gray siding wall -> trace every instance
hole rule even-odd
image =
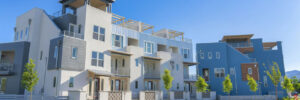
[[[1,43],[0,46],[0,51],[14,51],[15,55],[14,60],[14,65],[13,74],[11,75],[4,76],[0,76],[0,80],[2,78],[7,78],[6,89],[7,90],[3,92],[6,94],[24,94],[24,89],[21,84],[21,78],[23,71],[25,67],[25,65],[28,61],[28,57],[29,53],[30,43],[28,42],[13,42],[11,43]]]
[[[70,37],[64,36],[66,37],[61,37],[51,40],[49,58],[48,69],[59,69],[76,71],[80,71],[84,70],[85,66],[85,62],[86,42],[83,40],[78,39]],[[54,57],[54,50],[56,45],[59,45],[59,41],[61,41],[61,46],[57,46],[59,47],[58,66],[55,66],[56,61]],[[77,54],[77,58],[72,58],[72,48],[74,48],[74,47],[78,48]]]
[[[58,27],[62,30],[68,30],[69,28],[69,23],[76,24],[76,16],[75,15],[67,14],[62,16],[61,16],[54,19],[53,19],[56,24],[57,26],[58,24]]]

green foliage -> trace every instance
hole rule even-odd
[[[223,80],[223,91],[228,94],[230,94],[230,92],[231,92],[233,87],[232,84],[230,77],[230,75],[227,75],[225,78],[224,82]]]
[[[281,72],[280,72],[278,64],[275,62],[273,62],[273,64],[272,69],[270,74],[270,71],[266,71],[266,73],[272,81],[273,85],[276,87],[278,87],[278,83],[280,82]]]
[[[21,82],[22,80],[22,85],[24,86],[27,91],[32,92],[33,88],[37,83],[39,79],[37,75],[37,71],[34,70],[35,66],[34,62],[31,58],[30,61],[30,62],[25,65],[25,67],[24,71],[22,75],[22,79]]]
[[[298,77],[295,76],[291,78],[292,83],[294,88],[296,92],[300,93],[300,80],[296,78]]]
[[[291,79],[290,79],[285,76],[284,79],[284,80],[281,85],[282,85],[283,89],[284,89],[289,93],[293,91],[294,91],[294,89],[293,85],[291,81]]]
[[[248,85],[250,89],[252,92],[256,92],[258,88],[256,87],[258,86],[257,83],[254,78],[248,75],[247,74],[248,84]]]
[[[209,89],[207,89],[208,85],[205,81],[203,77],[199,76],[198,75],[198,79],[195,83],[196,88],[197,86],[197,92],[205,92]]]
[[[164,86],[166,90],[169,90],[172,86],[173,77],[171,75],[169,70],[165,69],[164,71],[164,75],[162,76],[164,84]]]

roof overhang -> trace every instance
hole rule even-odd
[[[190,66],[197,65],[199,63],[195,62],[183,62],[183,64]]]
[[[98,70],[91,70],[89,69],[87,70],[90,74],[91,73],[97,76],[108,76],[108,77],[112,76],[112,73],[104,71]]]
[[[277,42],[265,42],[264,44],[263,42],[263,47],[268,48],[272,48],[277,45]]]
[[[253,36],[253,34],[247,34],[245,35],[228,35],[223,37],[222,40],[223,41],[231,40],[240,39],[245,39],[250,40]]]
[[[160,61],[162,59],[158,57],[143,56],[141,56],[145,59],[153,60]]]
[[[131,56],[132,54],[125,52],[113,50],[107,50],[111,52],[111,54],[121,55],[126,56]]]

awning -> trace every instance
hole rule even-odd
[[[107,50],[109,51],[113,54],[121,55],[126,56],[131,56],[132,54],[125,52],[112,50]]]
[[[253,36],[253,34],[248,34],[246,35],[228,35],[223,37],[222,41],[225,41],[235,39],[247,39],[248,40],[252,38]]]
[[[263,47],[272,48],[277,45],[277,42],[265,42],[264,44],[263,42]]]
[[[145,59],[154,60],[160,61],[162,59],[158,57],[145,56],[141,56]]]
[[[183,64],[185,64],[189,66],[197,65],[199,63],[195,62],[183,62]]]

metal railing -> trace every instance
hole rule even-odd
[[[251,43],[246,42],[248,43],[227,43],[230,45],[235,48],[242,48],[253,47],[253,44]]]
[[[160,73],[156,72],[148,72],[144,74],[144,77],[147,78],[160,78]]]
[[[125,76],[129,76],[130,75],[129,71],[127,71],[119,69],[116,70],[112,67],[111,73],[115,75]]]
[[[197,80],[197,75],[184,75],[184,79],[187,80]]]
[[[64,31],[61,32],[62,37],[63,36],[67,36],[76,38],[80,39],[84,39],[84,35],[80,33],[72,32],[64,30]]]
[[[6,63],[0,63],[0,75],[7,75],[12,73],[10,72],[12,72],[14,68],[14,64]]]
[[[73,13],[74,12],[70,10],[66,10],[65,14],[62,13],[62,10],[60,10],[55,12],[51,15],[49,15],[55,17],[59,17],[67,14],[74,15]]]

